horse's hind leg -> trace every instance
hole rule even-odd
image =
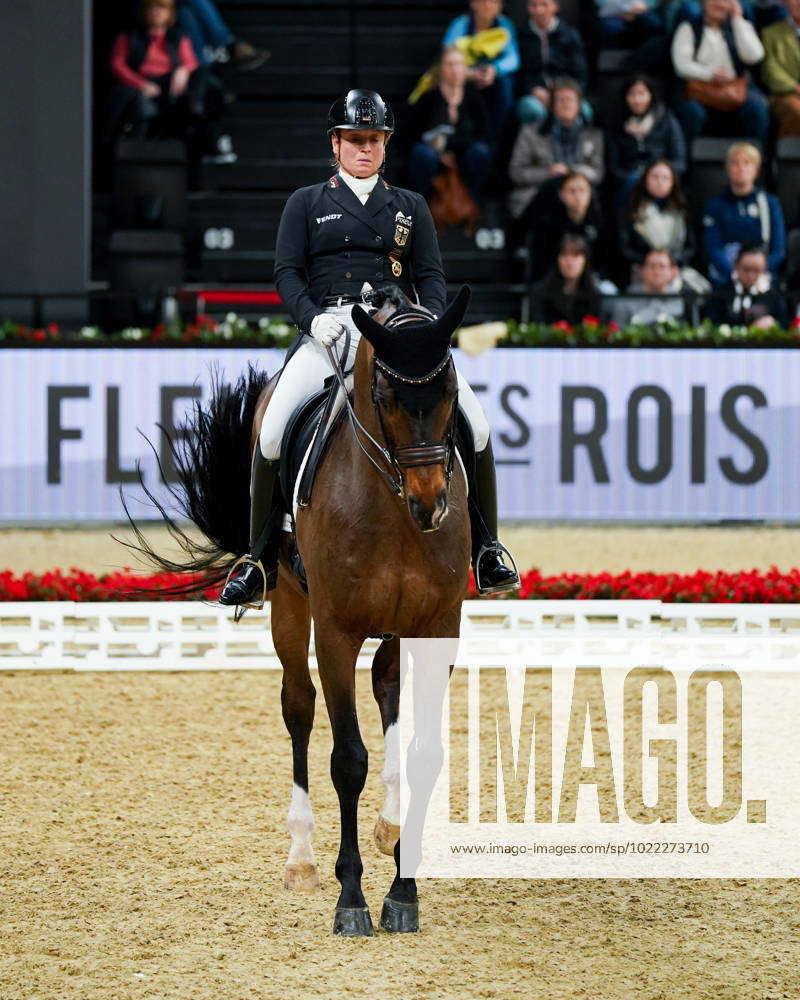
[[[286,822],[292,839],[285,872],[286,888],[297,890],[312,890],[319,887],[319,879],[311,840],[314,822],[308,791],[308,743],[313,724],[316,691],[311,680],[308,664],[308,651],[310,632],[310,614],[307,598],[281,578],[273,595],[271,613],[273,642],[283,668],[283,680],[281,698],[284,721],[291,738],[293,761],[293,783],[292,796]]]
[[[385,787],[385,800],[374,829],[375,844],[382,853],[392,856],[400,833],[400,753],[398,719],[399,703],[399,667],[400,641],[397,636],[382,642],[374,657],[372,665],[372,680],[374,696],[380,710],[384,736],[384,765],[381,777]]]

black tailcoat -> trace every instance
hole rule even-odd
[[[283,212],[277,236],[274,277],[277,288],[299,330],[307,332],[314,317],[323,311],[321,303],[329,295],[359,295],[365,281],[374,287],[384,283],[396,283],[408,295],[438,315],[443,313],[446,300],[445,280],[435,228],[427,203],[419,193],[390,186],[380,177],[364,206],[338,174],[324,183],[301,188],[289,197]]]

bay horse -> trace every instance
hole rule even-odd
[[[335,870],[341,889],[335,909],[334,934],[371,937],[372,921],[361,887],[362,868],[357,829],[358,801],[367,777],[368,759],[356,712],[355,667],[364,640],[383,637],[372,663],[372,689],[380,711],[385,743],[384,781],[386,796],[373,833],[379,850],[395,857],[396,874],[382,905],[381,927],[393,933],[418,930],[418,896],[414,878],[400,878],[400,749],[398,719],[400,684],[400,637],[457,637],[469,579],[470,531],[466,481],[460,461],[454,461],[457,377],[450,349],[451,336],[463,320],[470,293],[465,286],[440,319],[409,301],[395,286],[372,292],[373,316],[355,305],[352,319],[362,334],[354,362],[351,410],[335,429],[319,466],[311,502],[296,512],[296,544],[305,569],[307,593],[291,568],[289,536],[282,535],[277,583],[271,599],[271,629],[275,649],[283,668],[282,711],[292,744],[293,787],[287,822],[291,840],[284,885],[293,890],[315,889],[319,883],[311,837],[314,823],[309,794],[307,754],[316,701],[308,660],[312,619],[319,676],[332,729],[331,775],[340,804],[341,839]],[[182,510],[203,532],[206,542],[192,541],[159,504],[162,514],[191,559],[181,565],[155,554],[134,524],[141,548],[164,569],[206,570],[222,580],[234,558],[248,551],[249,468],[275,382],[252,369],[233,387],[217,385],[206,409],[199,405],[172,447],[181,487],[173,493]]]

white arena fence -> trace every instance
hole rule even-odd
[[[236,624],[232,609],[195,602],[129,602],[125,603],[21,602],[0,604],[0,671],[38,670],[121,671],[259,670],[280,668],[269,634],[270,604],[260,612],[250,611]],[[667,653],[676,662],[714,661],[714,640],[739,643],[742,667],[748,665],[746,639],[758,639],[762,667],[765,636],[769,639],[769,669],[796,670],[800,661],[800,605],[710,604],[673,604],[656,601],[474,601],[463,604],[462,636],[474,639],[519,635],[542,655],[577,662],[582,650],[604,650],[604,661],[629,657],[632,641],[638,650],[652,648],[655,663]],[[379,640],[370,640],[363,648],[358,666],[368,667]]]

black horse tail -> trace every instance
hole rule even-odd
[[[150,503],[156,508],[180,551],[173,559],[156,552],[132,516],[121,492],[123,506],[135,536],[136,542],[120,541],[157,569],[168,573],[195,574],[195,579],[158,591],[173,596],[195,594],[224,582],[235,559],[249,551],[250,470],[251,466],[250,444],[253,421],[258,401],[270,377],[250,365],[232,386],[222,382],[218,372],[213,372],[211,397],[206,405],[196,401],[191,413],[172,437],[159,425],[161,432],[166,436],[177,475],[177,483],[167,487],[173,502],[168,509],[145,485],[141,470],[137,468],[140,485]],[[189,519],[204,537],[199,538],[188,533],[179,522]],[[147,440],[156,457],[162,481],[167,481],[156,447]]]

